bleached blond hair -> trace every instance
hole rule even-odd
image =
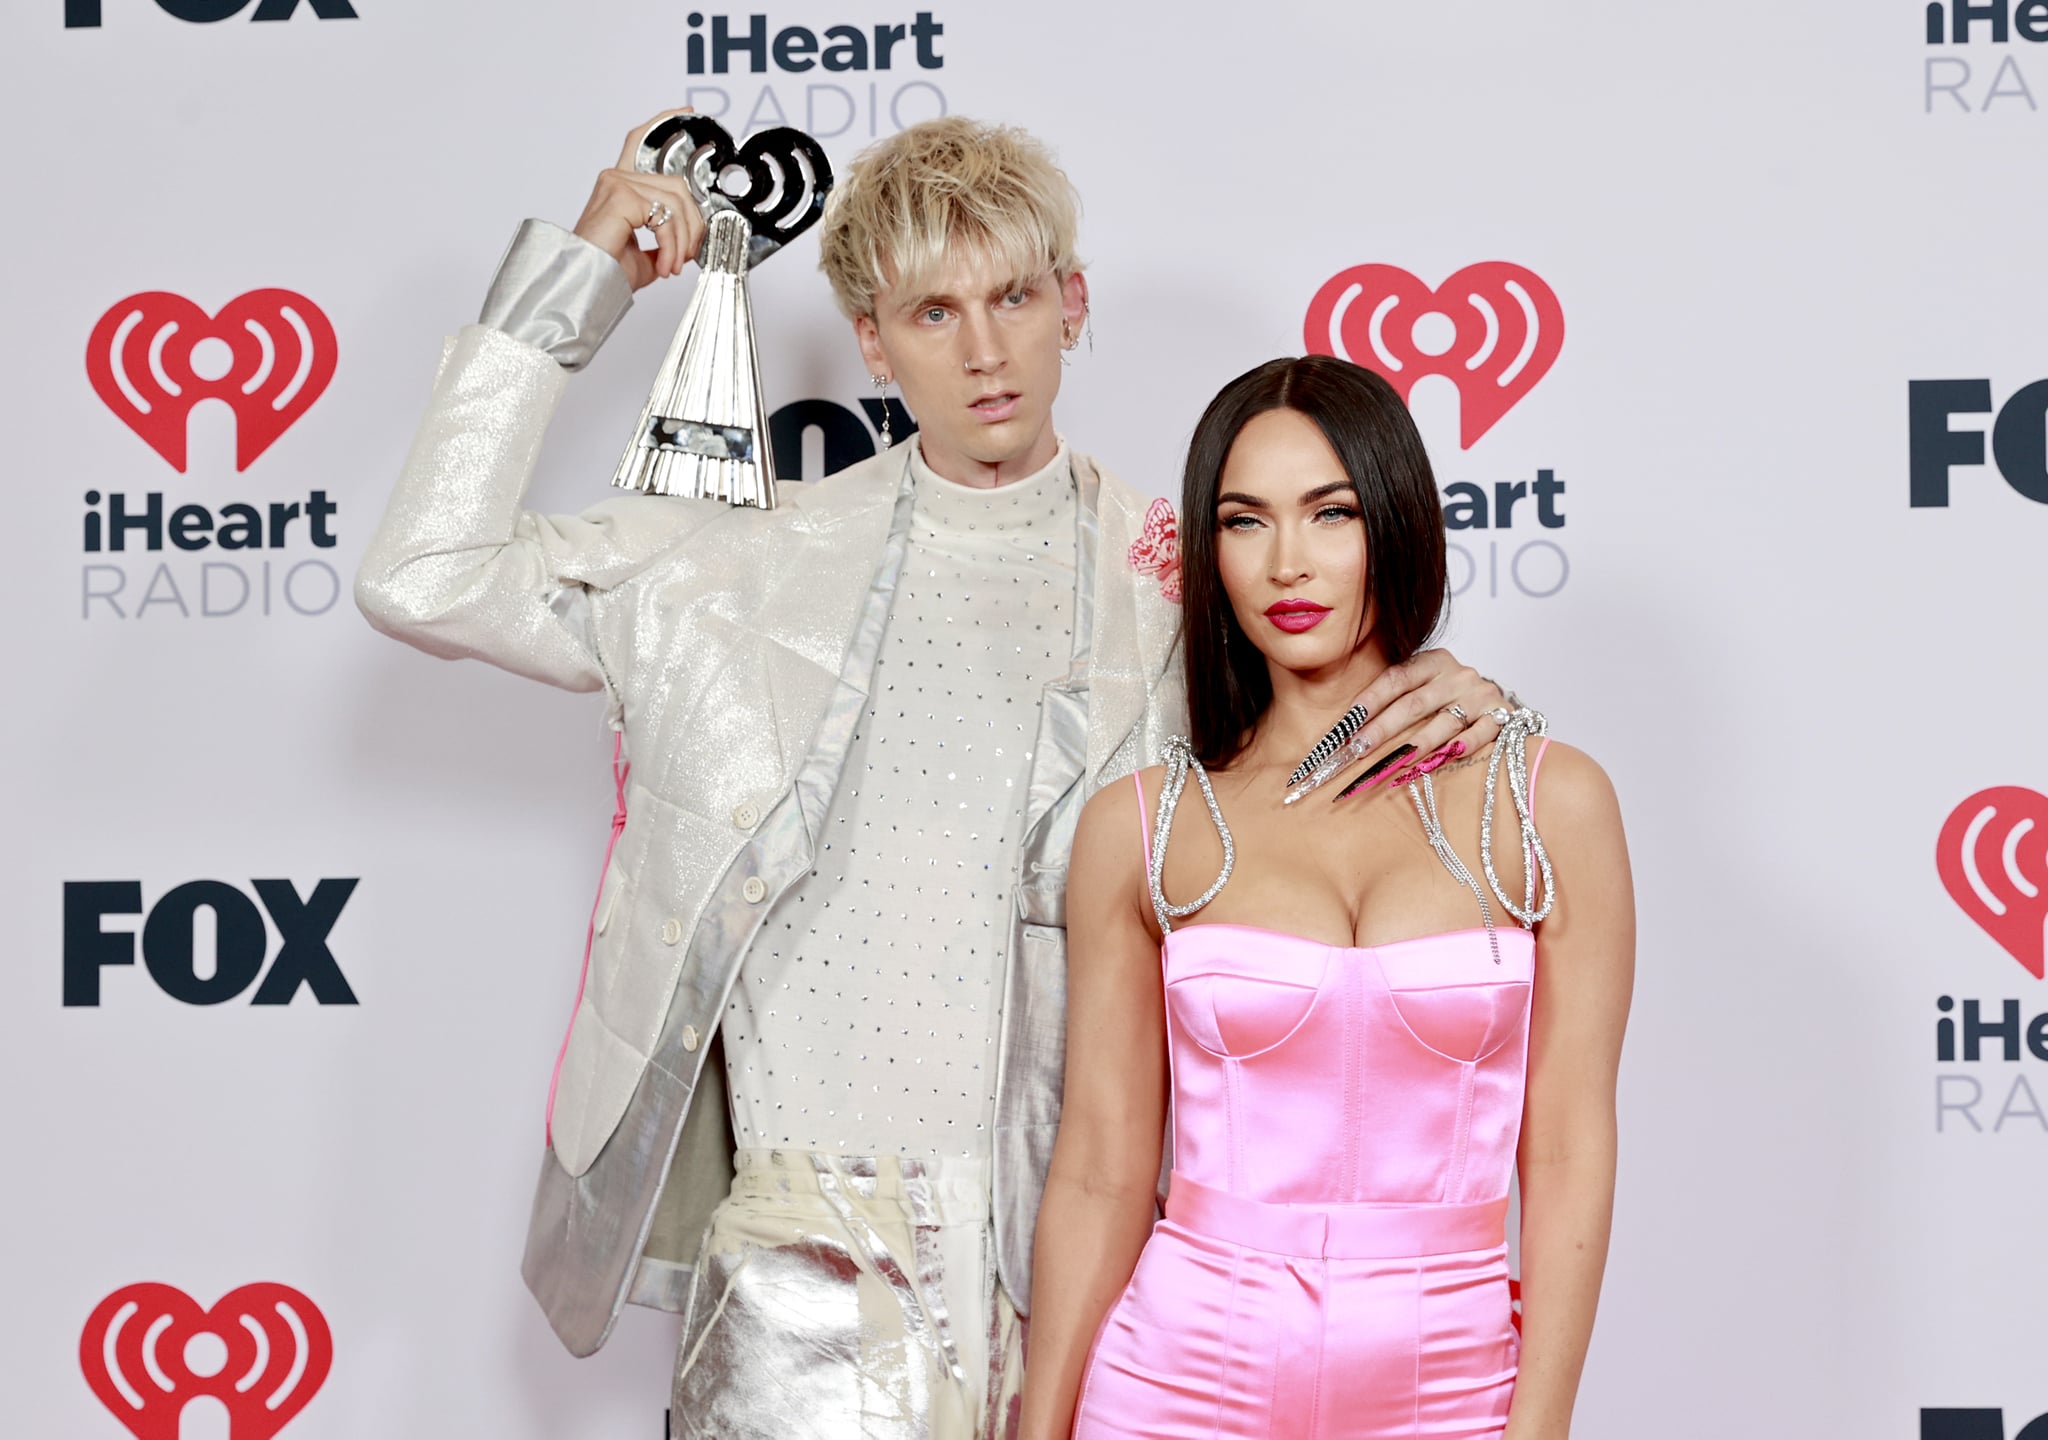
[[[820,263],[842,311],[850,318],[873,315],[876,293],[889,288],[915,294],[930,290],[961,252],[992,262],[1002,274],[1019,280],[1050,269],[1061,280],[1081,266],[1075,252],[1079,201],[1072,185],[1043,144],[1021,129],[951,116],[918,123],[860,153],[829,196],[821,230]]]

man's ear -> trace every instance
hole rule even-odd
[[[894,379],[894,371],[883,348],[878,326],[871,314],[857,317],[852,321],[857,342],[870,375]]]
[[[1089,301],[1089,290],[1085,274],[1078,270],[1066,276],[1062,284],[1062,318],[1067,332],[1078,341],[1086,329]]]

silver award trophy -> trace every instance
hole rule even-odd
[[[643,139],[635,162],[638,171],[686,178],[708,226],[698,258],[701,277],[612,482],[621,488],[770,508],[775,504],[775,469],[758,361],[748,284],[748,271],[819,220],[832,180],[829,162],[816,140],[788,126],[762,131],[740,147],[714,119],[682,114],[655,124]],[[727,181],[742,178],[744,189],[728,188]]]

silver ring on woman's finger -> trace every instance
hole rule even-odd
[[[1459,704],[1454,702],[1443,707],[1440,712],[1451,716],[1461,722],[1468,722],[1469,718],[1467,714]]]
[[[673,218],[673,211],[663,202],[657,201],[651,204],[644,226],[649,229],[659,229]]]
[[[1497,706],[1486,712],[1487,717],[1499,725],[1505,727],[1512,716],[1507,707]]]

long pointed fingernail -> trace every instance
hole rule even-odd
[[[1307,756],[1290,776],[1287,783],[1290,788],[1299,784],[1320,766],[1333,757],[1337,751],[1367,720],[1369,712],[1363,704],[1354,704],[1316,744]]]
[[[1404,758],[1413,754],[1415,747],[1411,744],[1403,744],[1375,763],[1344,788],[1334,799],[1339,801],[1360,790],[1368,787]]]
[[[1446,764],[1461,757],[1466,749],[1462,742],[1450,742],[1418,764],[1403,768],[1401,772],[1388,781],[1390,788],[1398,789],[1436,771]]]
[[[1401,767],[1401,773],[1386,780],[1386,788],[1397,792],[1404,785],[1410,785],[1426,774],[1434,774],[1464,753],[1464,744],[1455,740],[1449,744],[1431,752],[1421,763]]]

